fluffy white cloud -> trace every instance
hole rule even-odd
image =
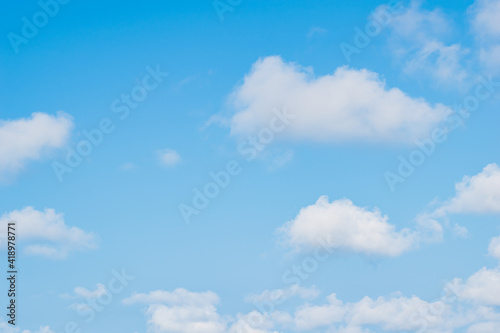
[[[172,292],[159,290],[146,294],[134,294],[130,297],[123,300],[124,304],[132,304],[137,303],[150,304],[147,311],[148,319],[148,324],[151,331],[157,333],[167,332],[172,333],[189,333],[193,332],[208,333],[222,333],[226,331],[226,323],[217,312],[216,304],[220,301],[218,297],[214,292],[205,292],[201,293],[191,292],[184,289],[177,289]]]
[[[493,163],[488,165],[478,174],[471,177],[466,175],[460,182],[455,185],[456,195],[436,211],[436,214],[441,215],[448,213],[500,213],[500,169],[497,164]]]
[[[177,164],[181,161],[181,158],[179,154],[175,150],[169,149],[164,149],[157,152],[160,163],[165,166],[173,166]]]
[[[214,305],[220,301],[217,295],[211,292],[201,293],[190,292],[184,289],[177,289],[172,292],[158,291],[147,294],[134,294],[123,302],[128,304],[137,303],[150,304],[147,313],[150,330],[155,333],[171,332],[250,333],[306,332],[352,333],[386,332],[437,333],[466,332],[471,333],[497,333],[500,326],[500,314],[497,310],[500,305],[500,270],[483,268],[465,280],[455,279],[446,285],[440,299],[433,301],[427,301],[416,296],[407,297],[397,292],[388,297],[364,297],[358,301],[346,302],[339,299],[335,293],[326,297],[326,302],[311,304],[310,301],[297,307],[293,313],[278,311],[262,313],[254,310],[244,314],[239,313],[234,317],[220,315]],[[261,294],[270,299],[276,299],[273,292],[266,291]],[[294,294],[298,292],[298,287],[282,289]],[[315,290],[315,288],[305,288],[305,290]]]
[[[28,244],[25,248],[25,253],[32,255],[36,255],[54,258],[65,258],[70,252],[78,250],[83,250],[96,248],[96,236],[91,233],[87,233],[76,227],[70,227],[65,224],[63,213],[56,213],[54,209],[46,209],[43,211],[36,210],[32,207],[26,207],[21,210],[17,210],[4,214],[0,219],[0,227],[6,231],[8,221],[16,221],[17,237]]]
[[[449,295],[433,302],[423,300],[416,296],[406,297],[399,294],[389,297],[365,297],[358,301],[346,303],[338,299],[335,294],[328,295],[326,304],[313,305],[308,303],[298,307],[294,313],[281,312],[263,313],[252,311],[247,314],[237,314],[235,318],[219,315],[214,305],[201,302],[193,302],[200,305],[186,304],[165,305],[161,304],[152,304],[147,311],[149,328],[153,332],[179,332],[186,333],[191,331],[218,333],[274,333],[287,331],[349,333],[367,333],[372,332],[368,327],[386,332],[413,332],[446,333],[469,327],[469,332],[488,332],[500,322],[500,313],[496,313],[494,308],[487,305],[494,305],[493,296],[488,299],[469,298],[463,283],[460,281],[454,284],[459,297],[454,298]]]
[[[461,299],[470,300],[480,304],[494,306],[500,306],[500,270],[496,269],[492,269],[482,268],[482,269],[470,277],[463,283],[459,278],[457,283],[459,291],[458,295]]]
[[[421,329],[422,323],[416,318],[418,314],[430,308],[439,308],[444,312],[446,305],[439,301],[435,303],[429,303],[415,296],[408,298],[400,296],[387,299],[381,296],[375,300],[367,297],[352,305],[348,315],[348,321],[350,325],[358,326],[371,325],[375,325],[380,326],[383,330],[392,331],[411,331]],[[431,326],[442,324],[442,322],[438,316],[431,314],[428,319],[432,324]]]
[[[321,247],[329,249],[337,249],[369,254],[388,256],[397,256],[410,249],[416,243],[416,235],[407,229],[397,232],[395,226],[388,223],[388,217],[381,214],[378,209],[371,211],[354,205],[351,201],[346,199],[329,202],[327,196],[321,196],[316,203],[300,210],[299,214],[293,220],[286,223],[280,230],[284,234],[286,243],[298,250],[306,250]]]
[[[414,144],[416,139],[428,136],[430,131],[452,110],[440,104],[432,106],[422,99],[412,98],[397,88],[387,89],[383,80],[377,74],[364,69],[356,70],[345,67],[338,68],[334,74],[314,78],[312,71],[291,63],[285,63],[279,56],[272,56],[257,61],[241,86],[237,88],[230,101],[236,112],[231,121],[231,133],[237,135],[255,134],[262,128],[269,126],[270,120],[274,115],[272,111],[286,106],[289,113],[295,115],[282,134],[284,138],[305,140],[335,142],[340,141],[366,141]]]
[[[59,148],[63,147],[66,143],[73,125],[71,117],[63,111],[54,116],[43,113],[33,113],[30,118],[25,118],[14,120],[0,121],[0,180],[11,174],[15,173],[24,168],[27,162],[31,160],[36,160],[40,158],[50,149]]]
[[[489,254],[494,257],[500,260],[500,236],[492,239],[489,245]]]
[[[256,311],[253,311],[248,314],[244,315],[239,314],[237,317],[237,321],[232,325],[228,331],[228,333],[279,333],[276,331],[270,331],[275,327],[273,320],[268,316],[262,314]]]
[[[198,306],[168,306],[161,304],[157,304],[149,306],[147,313],[149,317],[148,323],[152,332],[185,333],[190,333],[194,332],[205,333],[223,333],[226,329],[226,325],[219,315],[215,306],[211,305],[202,307]]]
[[[303,299],[312,299],[316,298],[319,294],[319,292],[314,286],[309,288],[294,284],[287,288],[281,289],[270,290],[266,290],[260,294],[253,294],[246,297],[244,301],[251,303],[259,303],[268,301],[275,302],[279,301],[283,301],[292,297],[297,296]]]
[[[294,315],[294,324],[297,329],[307,331],[327,327],[337,327],[339,332],[363,332],[362,328],[366,326],[376,326],[380,327],[385,331],[414,331],[422,328],[422,318],[418,318],[420,313],[427,312],[431,307],[445,309],[445,305],[441,302],[431,303],[424,301],[417,297],[408,298],[401,296],[388,298],[380,297],[375,300],[369,297],[365,297],[358,302],[350,303],[344,303],[338,299],[334,293],[328,297],[328,303],[324,305],[306,305],[299,308]],[[443,322],[432,318],[427,318],[435,326]],[[436,317],[434,314],[429,317]]]

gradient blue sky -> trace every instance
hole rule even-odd
[[[59,7],[59,12],[16,52],[7,37],[10,32],[21,34],[23,20],[41,10],[37,1],[9,3],[0,15],[1,92],[0,131],[2,127],[38,112],[55,118],[60,110],[72,124],[61,142],[51,147],[38,146],[39,152],[12,167],[0,167],[0,221],[4,221],[29,206],[40,213],[50,208],[63,215],[64,224],[94,234],[92,249],[72,249],[60,259],[24,251],[31,244],[62,244],[65,240],[36,231],[18,244],[19,289],[18,332],[64,332],[67,321],[77,322],[84,332],[112,332],[137,333],[184,332],[150,324],[155,304],[123,304],[132,294],[183,288],[193,293],[212,292],[218,295],[217,312],[229,332],[238,315],[256,310],[244,297],[270,290],[288,288],[281,276],[294,265],[300,265],[311,253],[298,248],[278,231],[288,221],[298,221],[299,211],[326,195],[331,202],[349,198],[357,208],[372,212],[378,209],[396,229],[416,230],[415,217],[423,213],[431,215],[443,229],[437,240],[421,240],[397,255],[387,256],[338,245],[332,255],[300,285],[304,288],[315,286],[320,295],[313,299],[290,298],[276,308],[291,315],[305,304],[323,305],[332,292],[345,303],[356,303],[364,298],[391,297],[396,292],[428,302],[438,301],[445,284],[455,278],[466,280],[485,266],[497,275],[498,260],[487,250],[492,238],[500,235],[499,167],[495,167],[484,193],[468,183],[474,203],[488,201],[490,206],[474,209],[463,206],[450,208],[457,193],[455,187],[466,176],[480,175],[488,164],[500,163],[499,96],[497,92],[480,104],[463,125],[448,136],[413,174],[391,191],[383,175],[397,171],[400,156],[408,157],[417,147],[402,134],[391,139],[345,137],[321,139],[300,135],[293,128],[272,142],[258,158],[250,162],[238,153],[238,143],[250,133],[234,130],[234,115],[259,107],[235,105],[242,89],[252,84],[244,79],[261,69],[254,67],[273,59],[295,73],[309,70],[310,80],[328,76],[344,65],[355,74],[365,69],[378,75],[375,81],[389,89],[400,89],[411,99],[425,101],[435,113],[437,102],[451,108],[473,94],[479,78],[500,73],[500,61],[485,61],[500,39],[498,25],[486,33],[478,19],[488,5],[500,10],[499,0],[402,2],[399,15],[408,15],[402,22],[413,30],[404,35],[396,24],[389,24],[348,62],[342,53],[340,43],[354,44],[355,28],[364,29],[371,15],[384,1],[284,1],[244,0],[220,19],[211,1],[72,1]],[[74,303],[86,303],[74,288],[95,291],[98,283],[106,284],[121,267],[136,278],[89,324],[75,310]],[[201,188],[210,181],[209,172],[223,171],[230,160],[237,160],[243,170],[187,225],[179,211],[180,203],[191,204],[194,188]],[[75,148],[85,130],[96,129],[103,118],[110,118],[116,127],[84,161],[60,182],[53,170],[53,162],[64,162],[68,147]],[[124,121],[111,108],[112,102],[141,83],[148,66],[170,73]],[[347,321],[305,329],[275,320],[273,326],[255,332],[371,332],[415,332],[419,328],[357,323]],[[437,327],[434,332],[497,332],[500,322],[499,303],[486,305],[497,315],[449,328]],[[301,108],[302,116],[316,118],[316,103],[311,101],[311,109]],[[279,93],[258,91],[251,98],[264,100]],[[365,90],[349,89],[347,98],[360,99]],[[440,124],[423,114],[421,121],[432,129]],[[20,131],[17,142],[37,130]],[[335,99],[335,91],[325,91],[324,100]],[[0,330],[11,333],[2,316]],[[410,106],[402,106],[400,113],[413,114]],[[0,149],[0,160],[13,157]],[[473,298],[471,307],[487,306]],[[187,305],[163,303],[165,309]],[[2,238],[2,261],[7,256]],[[17,145],[10,139],[1,146]],[[223,332],[217,328],[198,332]],[[411,18],[425,24],[409,24]]]

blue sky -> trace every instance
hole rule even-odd
[[[121,332],[138,333],[332,332],[341,333],[416,332],[498,333],[500,326],[500,229],[499,105],[500,95],[500,0],[387,2],[375,1],[264,1],[258,0],[109,2],[44,0],[10,4],[1,14],[0,69],[2,100],[0,119],[0,250],[7,262],[6,233],[8,220],[17,222],[18,314],[16,326],[9,325],[4,314],[0,321],[1,333]]]

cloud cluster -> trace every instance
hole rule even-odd
[[[58,259],[65,258],[70,253],[74,251],[93,249],[97,247],[95,234],[86,232],[76,227],[71,227],[65,224],[63,213],[58,213],[53,209],[46,209],[40,212],[32,207],[25,207],[25,208],[7,213],[0,217],[0,226],[3,230],[7,230],[7,223],[15,220],[17,229],[17,236],[25,245],[24,250],[26,254]]]
[[[244,135],[255,134],[260,129],[268,125],[274,109],[280,109],[285,106],[296,117],[282,134],[286,138],[294,140],[319,141],[324,142],[360,141],[414,144],[417,139],[424,137],[452,111],[442,104],[431,105],[420,98],[413,98],[396,88],[387,88],[384,81],[375,73],[365,69],[357,70],[344,67],[338,68],[333,74],[315,77],[310,69],[306,69],[292,63],[286,63],[276,55],[258,60],[253,66],[251,71],[245,78],[243,84],[232,94],[231,105],[236,111],[230,122],[232,135]]]
[[[458,331],[472,333],[496,333],[500,323],[500,313],[496,311],[500,305],[500,272],[497,268],[491,269],[483,268],[465,280],[457,278],[449,282],[443,290],[441,298],[433,301],[427,301],[417,296],[406,297],[400,293],[395,293],[389,297],[380,297],[376,298],[366,297],[354,302],[344,302],[334,293],[326,297],[326,301],[313,304],[309,301],[297,307],[291,312],[280,311],[264,312],[253,310],[247,313],[239,313],[234,317],[220,315],[215,305],[220,301],[214,292],[196,293],[181,289],[170,292],[160,290],[147,294],[134,294],[123,302],[127,304],[141,303],[149,306],[147,312],[150,331],[156,333],[197,331],[203,333],[272,333],[293,331],[306,332],[362,333],[387,332],[414,332],[445,333]],[[295,295],[298,291],[317,290],[313,288],[295,287],[280,291],[285,294],[295,290]],[[275,292],[264,291],[261,295],[252,296],[260,301],[262,297],[270,299]],[[493,239],[491,244],[496,244],[497,240]]]
[[[123,300],[123,303],[129,305],[138,303],[145,304],[149,304],[147,309],[148,323],[150,331],[157,333],[165,332],[174,333],[189,333],[193,332],[206,333],[222,333],[226,331],[226,323],[217,312],[216,304],[219,302],[219,298],[214,292],[205,292],[201,293],[191,292],[184,289],[177,289],[171,292],[159,290],[146,294],[134,294],[130,297]]]
[[[54,116],[43,113],[33,113],[30,118],[25,118],[13,120],[0,120],[0,180],[4,180],[8,176],[16,173],[24,168],[28,161],[40,159],[48,150],[63,147],[66,143],[73,125],[71,117],[63,111]]]

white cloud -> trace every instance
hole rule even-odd
[[[181,161],[181,157],[180,156],[175,150],[169,149],[164,149],[157,152],[160,160],[160,163],[165,166],[173,166],[177,164]]]
[[[480,60],[482,65],[488,70],[496,73],[500,72],[500,23],[498,19],[500,16],[500,1],[496,0],[476,0],[473,5],[468,9],[471,17],[472,25],[480,46]]]
[[[160,333],[164,332],[173,333],[189,333],[193,332],[206,333],[224,333],[226,330],[226,323],[219,315],[215,306],[219,301],[218,296],[212,292],[205,292],[201,293],[191,292],[184,289],[177,289],[172,292],[159,290],[146,294],[134,294],[122,302],[125,304],[129,304],[141,303],[150,304],[147,311],[149,330],[155,333]]]
[[[387,256],[397,256],[415,246],[416,236],[407,229],[397,232],[395,226],[388,223],[388,217],[381,214],[378,209],[371,211],[354,205],[351,201],[346,199],[329,202],[327,196],[321,196],[316,203],[300,210],[299,214],[291,221],[287,222],[280,230],[284,235],[287,244],[299,250],[306,250],[321,247],[351,251],[360,253]]]
[[[455,196],[446,203],[436,210],[436,215],[442,215],[448,213],[500,213],[500,169],[497,164],[493,163],[488,165],[478,174],[471,177],[466,175],[460,182],[455,185],[456,192]]]
[[[451,22],[439,9],[430,11],[422,9],[420,1],[413,1],[410,5],[402,10],[400,14],[393,16],[389,26],[391,29],[390,46],[398,60],[404,64],[404,69],[407,74],[416,75],[425,74],[442,83],[460,84],[465,80],[468,74],[462,63],[469,50],[465,49],[458,43],[448,43],[444,41],[453,29]]]
[[[175,333],[190,333],[194,332],[205,333],[225,333],[226,325],[217,312],[216,307],[212,305],[202,307],[196,306],[169,306],[158,304],[149,306],[147,313],[149,317],[148,323],[152,331],[158,333],[162,332]]]
[[[104,285],[99,283],[94,291],[91,291],[83,287],[77,287],[74,289],[74,293],[76,297],[82,298],[86,299],[99,298],[107,293],[107,289]]]
[[[327,297],[327,304],[321,305],[311,305],[307,304],[298,308],[293,317],[295,328],[299,330],[308,331],[326,327],[333,328],[333,332],[366,332],[367,330],[362,328],[369,326],[376,326],[381,328],[385,331],[415,331],[423,327],[423,321],[418,314],[427,313],[430,308],[437,309],[441,309],[441,315],[446,310],[447,306],[440,301],[432,303],[429,303],[415,296],[409,298],[401,296],[396,296],[389,298],[380,297],[375,300],[369,297],[365,297],[358,302],[350,303],[345,303],[338,299],[336,295],[333,294]],[[437,313],[433,315],[431,314],[425,319],[428,321],[427,328],[443,325],[444,321]]]
[[[392,297],[365,297],[356,302],[343,302],[334,294],[328,295],[326,303],[313,305],[308,303],[299,306],[292,314],[278,311],[267,313],[261,313],[255,310],[245,314],[238,313],[235,318],[220,315],[213,303],[205,302],[205,295],[200,296],[204,301],[197,302],[189,301],[185,304],[177,299],[172,300],[173,304],[151,304],[146,312],[150,331],[156,333],[170,332],[233,333],[245,332],[252,333],[272,333],[298,331],[309,332],[353,333],[369,333],[372,327],[375,331],[394,332],[411,332],[448,333],[469,328],[468,332],[479,333],[483,332],[492,333],[492,329],[500,322],[500,316],[491,305],[496,306],[499,298],[495,298],[497,286],[493,291],[494,295],[485,298],[484,291],[489,287],[498,285],[497,281],[479,281],[469,282],[485,268],[463,283],[458,279],[453,284],[459,298],[454,297],[451,290],[445,289],[446,297],[430,302],[416,296],[406,297],[397,292]],[[478,294],[473,288],[482,288]],[[485,286],[481,287],[481,282],[488,282]],[[153,296],[155,302],[159,299]],[[166,299],[171,302],[170,296]]]
[[[500,306],[500,271],[497,269],[492,269],[482,268],[482,269],[470,277],[464,282],[459,279],[455,280],[459,290],[458,296],[462,299],[472,301],[483,305],[496,306]]]
[[[333,324],[342,322],[347,311],[343,302],[337,299],[336,294],[332,294],[327,297],[328,304],[324,305],[305,305],[301,307],[295,312],[294,321],[295,326],[300,330],[308,330],[323,326],[328,326]]]
[[[492,239],[489,245],[489,254],[494,257],[500,260],[500,236]]]
[[[374,300],[367,296],[357,303],[353,304],[348,315],[348,322],[352,325],[356,326],[373,325],[380,326],[383,330],[394,331],[400,331],[417,330],[421,327],[422,323],[414,318],[416,314],[430,307],[443,308],[447,306],[439,301],[433,304],[427,302],[415,296],[408,298],[400,296],[388,299],[381,297]],[[439,318],[429,318],[433,326],[441,323]]]
[[[453,233],[457,236],[465,238],[469,235],[469,232],[467,228],[463,226],[456,224],[455,224],[453,228]]]
[[[260,294],[253,294],[246,297],[244,301],[251,303],[257,303],[269,301],[274,302],[279,301],[283,301],[292,297],[297,296],[303,299],[312,299],[316,298],[319,294],[319,292],[314,286],[309,288],[298,285],[291,285],[290,287],[282,289],[266,290]]]
[[[500,326],[500,315],[498,311],[500,304],[500,270],[483,268],[464,281],[458,278],[447,284],[438,300],[427,301],[415,295],[407,297],[398,292],[388,297],[364,297],[358,301],[344,302],[334,293],[326,297],[326,302],[311,304],[310,301],[297,307],[294,312],[274,311],[263,313],[253,310],[246,314],[238,313],[235,317],[219,315],[215,306],[219,301],[218,296],[212,292],[200,293],[190,292],[184,289],[179,289],[169,292],[159,290],[148,294],[135,294],[123,302],[127,304],[137,303],[150,304],[147,313],[150,331],[154,333],[186,333],[190,332],[213,333],[241,333],[316,332],[343,333],[397,332],[406,332],[449,333],[453,332],[482,333],[497,333]],[[277,291],[265,291],[261,294],[254,296],[255,300],[270,299],[279,300],[276,304],[281,304],[281,297],[274,297]],[[283,288],[283,293],[290,295],[299,293],[300,286],[289,288]],[[304,288],[302,291],[308,296],[316,288]]]
[[[83,250],[96,248],[96,236],[91,233],[87,233],[76,227],[70,227],[65,224],[63,213],[56,213],[54,209],[46,209],[43,211],[38,211],[31,207],[26,207],[21,210],[17,210],[4,214],[0,219],[0,225],[3,230],[7,230],[7,223],[10,221],[16,221],[16,230],[18,238],[28,244],[25,248],[26,254],[43,256],[53,258],[65,258],[70,252],[78,250]]]
[[[13,120],[0,120],[0,180],[4,179],[6,176],[14,174],[24,168],[28,161],[40,159],[48,150],[63,147],[66,143],[73,125],[71,117],[67,114],[63,112],[58,112],[56,116],[49,115],[44,113],[33,113],[30,118],[25,118]]]
[[[461,65],[461,61],[468,52],[467,50],[463,50],[459,44],[445,45],[442,42],[433,40],[426,43],[413,55],[412,59],[407,61],[405,69],[406,73],[411,74],[419,74],[423,71],[426,72],[439,81],[449,83],[460,83],[464,82],[467,76],[467,72]]]
[[[248,314],[244,315],[239,314],[236,322],[232,325],[228,331],[228,333],[271,333],[274,327],[274,323],[272,319],[267,316],[260,313],[261,312],[253,311]],[[273,331],[273,333],[278,333],[277,331]]]
[[[291,63],[285,63],[279,56],[272,56],[257,61],[241,86],[237,88],[230,101],[236,112],[231,121],[231,133],[237,135],[255,134],[260,129],[269,125],[269,121],[274,115],[272,111],[286,106],[290,113],[296,116],[294,120],[290,122],[282,133],[284,137],[289,139],[333,142],[344,141],[369,141],[414,144],[416,139],[424,137],[452,111],[448,108],[440,104],[432,106],[422,99],[412,98],[397,88],[387,89],[383,80],[377,74],[364,69],[356,70],[345,67],[338,68],[334,74],[320,77],[313,77],[312,71]]]

